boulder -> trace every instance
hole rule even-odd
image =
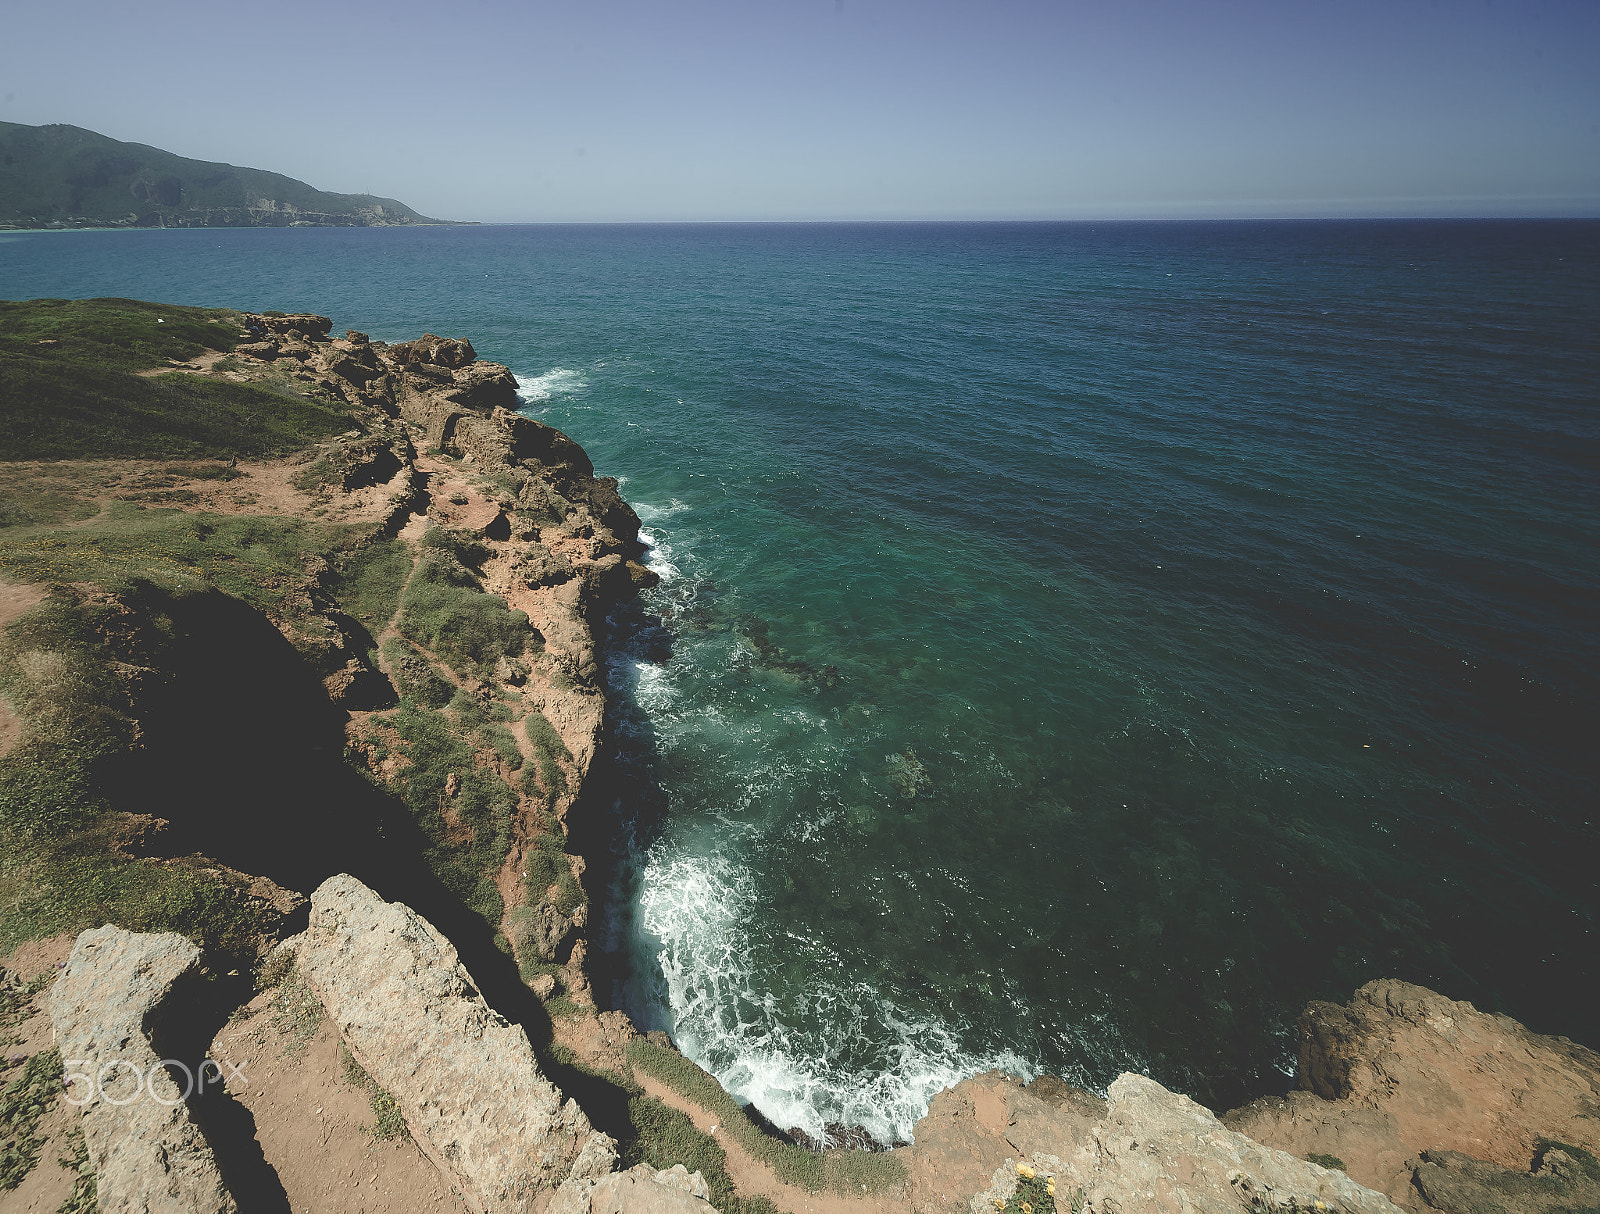
[[[220,1177],[212,1150],[189,1115],[184,1092],[162,1065],[150,1037],[176,984],[199,970],[199,949],[177,933],[135,934],[110,925],[82,932],[49,996],[49,1012],[66,1073],[80,1076],[69,1087],[69,1097],[83,1104],[83,1124],[89,1157],[95,1170],[99,1210],[106,1214],[230,1214],[238,1208]]]
[[[526,1033],[490,1010],[450,944],[433,926],[403,904],[386,902],[354,877],[339,875],[326,880],[313,895],[309,928],[293,941],[302,977],[320,998],[349,1049],[371,1077],[395,1099],[416,1142],[475,1210],[523,1214],[568,1180],[597,1179],[611,1171],[616,1158],[614,1141],[593,1129],[584,1113],[541,1074]]]

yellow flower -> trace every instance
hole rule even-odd
[[[1020,1207],[1022,1214],[1033,1214],[1032,1206],[1029,1203],[1023,1202]]]
[[[1055,1180],[1053,1176],[1047,1179],[1047,1192],[1053,1196],[1055,1192]]]
[[[1035,1174],[1034,1170],[1027,1164],[1018,1163],[1017,1167],[1017,1171],[1019,1175],[1025,1178],[1033,1178]]]

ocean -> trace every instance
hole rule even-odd
[[[904,1140],[939,1089],[991,1065],[1101,1087],[1129,1068],[1222,1109],[1291,1084],[1299,1009],[1381,977],[1398,977],[1600,1046],[1596,941],[1600,574],[1600,222],[1259,222],[1186,223],[571,226],[16,233],[0,235],[0,296],[120,296],[322,314],[391,342],[430,331],[463,337],[520,376],[526,411],[576,437],[639,511],[662,584],[613,619],[614,880],[600,926],[612,1002],[658,1028],[781,1128],[862,1124],[882,1140]]]

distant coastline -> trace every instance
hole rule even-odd
[[[450,225],[455,222],[425,216],[396,199],[364,194],[332,194],[278,173],[223,163],[193,160],[147,145],[122,142],[83,128],[61,124],[34,126],[0,122],[0,230],[293,227],[369,227]]]

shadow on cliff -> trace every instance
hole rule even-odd
[[[345,713],[331,704],[319,679],[300,653],[256,609],[216,590],[167,599],[157,606],[172,622],[172,643],[162,663],[170,679],[145,698],[143,750],[128,777],[134,809],[169,821],[160,848],[167,855],[199,854],[308,895],[329,876],[349,872],[387,899],[411,906],[449,939],[492,1009],[523,1027],[543,1057],[550,1056],[551,1026],[548,1015],[482,919],[440,881],[423,858],[430,843],[401,802],[370,782],[343,759]],[[550,1077],[583,1106],[597,1126],[615,1135],[627,1128],[627,1092],[556,1063]],[[219,988],[215,997],[193,1000],[183,1028],[171,1034],[175,1059],[184,1057],[182,1042],[209,1042],[245,991]],[[219,1108],[208,1117],[216,1151],[248,1169],[254,1133],[246,1111]],[[303,928],[308,911],[304,908],[285,926],[289,933]]]

